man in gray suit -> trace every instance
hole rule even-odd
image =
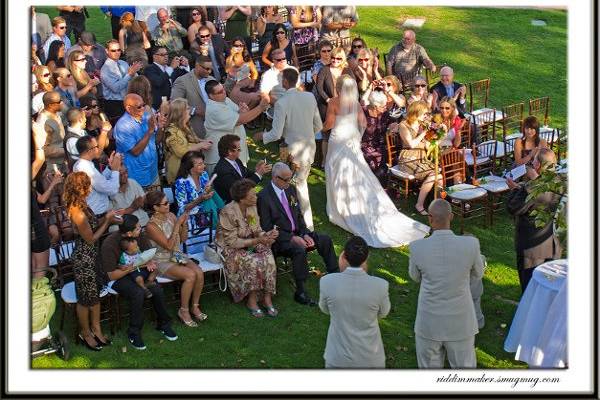
[[[428,238],[413,241],[410,245],[409,276],[417,282],[421,282],[414,330],[415,334],[417,361],[419,368],[443,368],[447,354],[451,368],[477,368],[474,343],[475,335],[479,332],[475,309],[470,287],[471,279],[479,279],[483,276],[484,262],[478,241],[475,237],[457,236],[449,228],[453,216],[450,204],[442,199],[435,199],[428,208],[430,225],[433,231],[432,235]]]
[[[384,318],[390,311],[390,304],[387,281],[367,274],[368,245],[361,237],[353,236],[346,244],[344,250],[339,258],[340,273],[325,275],[320,281],[320,293],[319,306],[323,312],[331,316],[324,356],[326,368],[385,368],[385,354],[377,318]]]
[[[191,115],[190,124],[194,132],[199,138],[204,139],[206,135],[206,131],[204,126],[206,103],[208,98],[204,88],[207,81],[215,79],[211,76],[212,70],[211,60],[200,56],[195,59],[194,69],[188,73],[177,78],[173,84],[171,91],[171,100],[178,98],[185,98],[191,108]]]
[[[283,137],[288,146],[289,151],[298,167],[295,172],[296,188],[300,205],[307,228],[312,231],[314,228],[307,181],[314,158],[316,148],[315,133],[321,130],[322,124],[314,94],[300,91],[296,89],[299,74],[295,69],[289,68],[282,71],[282,85],[287,92],[276,102],[272,128],[269,132],[258,132],[253,136],[256,141],[262,140],[265,144],[276,141]]]

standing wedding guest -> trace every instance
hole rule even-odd
[[[298,62],[295,45],[292,40],[287,38],[287,32],[284,24],[275,24],[275,27],[273,37],[270,42],[266,44],[262,54],[262,60],[263,64],[269,67],[273,67],[273,63],[270,59],[270,55],[273,50],[278,49],[283,49],[288,65],[292,65],[298,68]]]
[[[32,278],[43,277],[47,272],[42,270],[49,265],[49,251],[51,244],[48,229],[39,209],[38,205],[36,192],[33,186],[33,182],[36,178],[45,162],[45,158],[43,146],[45,145],[47,134],[43,127],[32,120],[32,147],[33,153],[31,171],[32,184],[31,191],[30,223],[31,229],[31,266]]]
[[[405,30],[401,42],[392,47],[388,53],[386,67],[386,75],[395,75],[401,81],[404,90],[411,88],[414,82],[415,77],[420,74],[423,67],[427,68],[432,72],[436,72],[436,67],[429,57],[425,49],[420,45],[416,43],[416,35],[414,31],[410,30]]]
[[[269,132],[257,132],[254,136],[254,140],[262,140],[266,144],[283,138],[289,147],[289,151],[298,167],[296,171],[296,188],[305,223],[308,229],[312,231],[314,226],[307,181],[314,158],[316,148],[315,139],[315,133],[321,131],[322,123],[314,96],[310,93],[296,90],[296,86],[299,75],[295,69],[285,69],[282,73],[282,86],[287,92],[276,102],[272,126]]]
[[[328,40],[323,40],[318,43],[317,49],[320,57],[316,61],[311,68],[312,81],[315,83],[317,82],[317,77],[321,69],[325,66],[329,65],[331,61],[331,55],[333,48],[332,44]],[[313,93],[316,93],[316,84],[313,87]]]
[[[126,111],[116,124],[113,132],[117,151],[124,155],[124,163],[127,167],[132,178],[136,180],[143,188],[160,184],[158,172],[158,156],[155,143],[162,141],[162,129],[166,120],[164,116],[154,116],[144,110],[145,105],[141,97],[136,94],[128,94],[124,101]]]
[[[49,52],[49,48],[52,42],[56,40],[59,40],[63,42],[65,46],[65,51],[68,51],[71,46],[71,42],[69,38],[66,34],[67,27],[65,19],[59,16],[52,19],[52,30],[53,32],[48,38],[44,44],[43,49],[45,58],[47,59]]]
[[[85,6],[58,6],[57,8],[59,11],[59,15],[65,19],[67,27],[66,34],[67,38],[72,32],[74,36],[74,42],[77,42],[82,32],[85,31],[85,27],[86,17],[88,17],[88,13]]]
[[[346,243],[344,249],[339,258],[340,274],[328,274],[320,279],[320,290],[319,307],[326,314],[330,314],[330,322],[324,355],[325,363],[325,368],[385,368],[385,352],[377,319],[384,318],[389,312],[391,307],[388,290],[388,282],[381,278],[368,275],[367,261],[369,250],[365,240],[357,236],[352,236]]]
[[[124,61],[120,59],[122,52],[119,42],[113,39],[107,42],[106,47],[107,59],[101,69],[102,92],[104,96],[104,109],[108,117],[114,125],[114,121],[121,117],[125,111],[123,101],[127,92],[127,88],[129,81],[142,68],[142,63],[138,62],[134,63],[130,66]]]
[[[151,191],[146,194],[145,204],[147,210],[151,212],[151,217],[146,227],[147,234],[153,247],[158,248],[154,258],[158,263],[158,269],[161,275],[173,280],[182,280],[180,300],[180,306],[177,315],[183,324],[189,327],[196,327],[199,325],[194,320],[203,321],[207,320],[207,315],[201,311],[199,302],[204,283],[204,275],[202,269],[194,262],[180,252],[180,245],[188,239],[188,213],[184,212],[181,216],[177,217],[169,211],[169,203],[165,194],[161,191]],[[177,263],[171,260],[175,257],[179,259]],[[189,308],[190,300],[192,305],[191,312]]]
[[[144,209],[145,193],[141,186],[133,179],[129,178],[127,167],[122,164],[119,171],[119,185],[118,192],[110,197],[111,205],[111,209],[120,210],[122,214],[131,214],[138,218],[139,224],[144,228],[150,219],[147,213]],[[115,225],[114,230],[118,229]],[[110,231],[113,231],[112,226]]]
[[[289,16],[291,24],[294,29],[293,36],[293,43],[296,45],[304,45],[312,42],[316,43],[319,38],[319,30],[321,27],[322,15],[320,6],[291,6],[289,9]]]
[[[322,6],[322,18],[321,39],[325,39],[328,40],[337,47],[342,46],[347,54],[350,50],[350,29],[355,27],[359,19],[355,6]]]
[[[66,173],[65,162],[65,154],[63,144],[65,133],[63,122],[61,118],[61,113],[63,101],[59,93],[55,91],[48,91],[42,96],[44,107],[38,114],[37,122],[47,133],[45,145],[43,147],[45,154],[45,159],[48,166],[55,167]],[[51,172],[51,168],[48,168],[49,172]]]
[[[91,78],[86,69],[88,59],[82,50],[75,50],[75,51],[71,51],[68,57],[67,66],[71,73],[75,82],[77,91],[77,97],[80,98],[90,93],[97,96],[98,94],[97,86],[102,82],[96,77]]]
[[[85,71],[93,78],[100,78],[101,73],[101,69],[107,58],[107,52],[105,48],[96,42],[96,38],[94,33],[85,31],[80,34],[79,42],[69,49],[66,54],[68,58],[72,52],[78,50],[83,52],[86,58]],[[97,97],[102,98],[102,86],[100,85],[95,88],[98,90]]]
[[[110,18],[112,38],[117,40],[119,36],[120,26],[120,18],[127,12],[132,13],[130,14],[135,15],[135,7],[131,6],[124,6],[120,7],[114,6],[101,6],[100,9],[106,16]]]
[[[217,176],[213,184],[215,190],[225,203],[230,203],[231,199],[230,189],[234,183],[243,179],[249,179],[255,183],[259,183],[264,175],[271,171],[271,166],[263,160],[258,161],[254,171],[249,170],[238,158],[241,152],[240,139],[237,135],[228,134],[221,137],[218,143],[219,160],[216,165],[213,171]]]
[[[548,142],[544,139],[540,138],[539,133],[539,122],[535,116],[529,116],[524,119],[522,128],[523,132],[523,138],[514,142],[514,153],[516,165],[524,165],[531,166],[541,148],[548,148]]]
[[[102,219],[98,219],[86,203],[86,199],[92,191],[92,184],[88,175],[83,172],[75,172],[67,176],[64,187],[63,197],[71,220],[76,227],[79,234],[75,241],[75,248],[71,256],[73,268],[77,301],[76,310],[80,329],[78,337],[79,342],[83,344],[90,350],[99,351],[105,346],[110,345],[111,341],[102,334],[100,322],[100,290],[107,281],[107,276],[100,264],[99,239],[106,231],[109,225],[120,222],[114,211],[108,211]]]
[[[431,93],[429,93],[426,79],[422,75],[417,75],[414,80],[413,89],[411,94],[407,100],[407,104],[409,105],[416,101],[423,101],[427,103],[429,109],[432,110],[432,105],[433,97]]]
[[[451,368],[477,368],[475,349],[475,335],[479,332],[474,305],[470,290],[470,278],[480,279],[483,275],[484,264],[480,251],[479,241],[473,237],[455,235],[449,228],[453,216],[450,203],[442,199],[436,199],[429,206],[429,220],[433,233],[429,238],[414,241],[410,244],[409,275],[415,281],[420,283],[419,296],[414,330],[415,335],[417,362],[419,368],[442,369],[447,355]]]
[[[190,49],[195,54],[209,59],[211,64],[212,74],[216,80],[220,81],[225,75],[225,56],[227,44],[219,34],[211,34],[210,29],[206,26],[200,27],[196,36],[196,41],[191,44]]]
[[[386,164],[387,160],[386,133],[391,122],[389,113],[386,109],[387,98],[383,91],[372,91],[369,97],[369,105],[363,108],[367,123],[366,127],[361,140],[361,149],[365,159],[371,170],[382,184],[383,187],[386,187],[388,169]]]
[[[522,185],[516,183],[508,178],[507,182],[511,190],[507,199],[507,209],[515,218],[515,247],[517,259],[516,263],[520,283],[523,294],[531,278],[535,267],[547,261],[560,258],[562,249],[554,230],[554,220],[552,219],[542,227],[537,227],[534,212],[539,209],[555,214],[561,195],[551,192],[545,192],[528,201],[527,198],[540,175],[544,173],[555,173],[556,157],[552,150],[545,148],[541,148],[537,152],[531,167],[527,168],[528,182]]]
[[[245,38],[249,37],[248,22],[248,17],[252,14],[251,6],[224,6],[220,8],[219,16],[221,20],[226,22],[224,39],[228,41],[232,40],[235,36],[240,36]]]
[[[167,181],[170,185],[174,182],[181,163],[181,159],[188,151],[200,151],[209,149],[214,144],[207,140],[200,140],[193,132],[190,126],[190,107],[185,99],[180,98],[170,102],[170,107],[169,118],[167,124],[165,142],[167,173]]]
[[[260,14],[256,22],[256,26],[259,39],[259,47],[258,52],[262,55],[265,47],[273,38],[276,26],[285,22],[283,16],[277,12],[277,6],[268,5],[260,7]]]
[[[164,96],[168,101],[170,98],[172,84],[169,72],[167,70],[169,56],[166,48],[157,46],[151,50],[153,63],[147,66],[143,71],[143,75],[147,77],[151,85],[152,103],[152,107],[156,110],[158,110]]]
[[[463,118],[466,111],[466,85],[454,81],[454,73],[452,68],[448,66],[445,66],[440,69],[440,81],[435,84],[431,89],[433,98],[432,101],[433,109],[438,110],[441,99],[445,97],[451,98],[455,101],[460,118]]]
[[[43,46],[51,34],[52,30],[52,26],[48,15],[44,13],[40,13],[36,12],[35,7],[31,6],[33,36],[32,43],[35,43],[37,48],[36,55],[40,58],[42,62],[45,61]]]
[[[303,305],[315,306],[317,303],[309,297],[305,290],[304,284],[308,276],[308,269],[307,252],[312,249],[316,249],[324,262],[328,273],[340,272],[332,240],[328,235],[314,231],[312,232],[307,228],[298,200],[298,195],[294,187],[290,185],[292,178],[292,172],[288,165],[278,161],[273,167],[271,183],[266,185],[258,195],[258,208],[262,230],[266,232],[272,231],[275,227],[280,232],[272,246],[274,255],[292,258],[292,269],[296,287],[294,300]]]
[[[58,40],[54,40],[49,47],[48,54],[46,60],[46,65],[51,72],[53,72],[58,68],[63,68],[66,66],[65,61],[65,47],[64,43]]]
[[[67,68],[61,67],[54,70],[52,75],[53,79],[56,83],[55,91],[59,93],[63,102],[64,107],[65,111],[73,107],[79,107],[79,100],[78,93],[76,88],[74,79],[72,74]]]
[[[103,267],[109,279],[115,281],[112,287],[121,296],[128,300],[130,313],[129,320],[129,325],[127,330],[128,340],[136,350],[146,350],[141,334],[144,321],[144,310],[145,294],[143,289],[134,282],[128,275],[138,268],[133,265],[119,265],[121,249],[120,244],[123,238],[129,238],[137,241],[141,251],[146,251],[153,247],[147,236],[146,232],[142,232],[142,227],[135,215],[124,214],[118,231],[111,234],[103,241],[101,249]],[[171,327],[171,319],[168,314],[163,291],[159,284],[148,287],[153,295],[150,300],[156,317],[156,330],[160,331],[168,341],[176,341],[178,337]],[[146,268],[151,272],[158,268],[156,262],[151,261],[146,264]]]
[[[164,47],[170,52],[177,53],[183,49],[182,37],[187,37],[187,30],[181,26],[181,24],[173,19],[165,8],[160,8],[157,12],[157,17],[159,21],[159,25],[152,31],[152,37],[157,46]]]
[[[216,237],[216,242],[222,249],[225,260],[224,266],[228,281],[228,285],[235,303],[239,302],[246,298],[246,306],[253,317],[260,318],[265,315],[259,304],[260,300],[268,316],[275,317],[279,314],[272,302],[272,297],[276,292],[276,264],[270,247],[278,236],[278,231],[274,228],[267,232],[262,230],[256,206],[257,198],[255,188],[255,183],[247,179],[243,179],[234,183],[230,191],[233,201],[226,205],[221,212]]]
[[[190,15],[190,21],[188,25],[187,31],[187,35],[188,43],[191,46],[195,42],[197,33],[198,33],[200,28],[206,26],[209,30],[211,35],[217,34],[216,28],[212,22],[207,19],[206,8],[203,6],[199,7],[192,7]]]
[[[135,58],[142,61],[145,66],[148,61],[146,50],[150,49],[151,45],[145,24],[136,20],[133,13],[129,12],[122,13],[119,23],[121,28],[118,33],[118,38],[120,46],[128,60]]]
[[[241,149],[240,159],[244,165],[247,165],[249,154],[246,139],[246,132],[243,124],[247,123],[255,119],[262,112],[267,108],[267,104],[266,100],[262,99],[259,105],[250,110],[243,103],[241,108],[227,97],[223,85],[213,80],[206,83],[206,91],[209,97],[206,108],[206,117],[205,121],[206,139],[211,141],[213,144],[219,142],[220,138],[226,134],[234,134],[240,137]],[[219,159],[218,150],[215,145],[206,152],[206,165],[208,173],[212,174],[214,168]]]
[[[177,177],[173,186],[174,197],[178,207],[178,217],[187,211],[197,227],[207,226],[206,216],[202,214],[197,214],[200,212],[210,212],[212,215],[213,229],[216,229],[220,210],[224,207],[224,202],[208,183],[210,178],[205,169],[204,155],[197,151],[188,151],[183,155]]]

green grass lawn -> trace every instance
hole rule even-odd
[[[427,21],[422,29],[417,30],[417,42],[424,46],[435,63],[447,63],[454,68],[457,81],[464,82],[491,77],[491,104],[497,107],[545,95],[551,95],[551,126],[565,127],[567,122],[566,103],[567,13],[555,10],[424,7],[359,7],[360,22],[353,33],[363,37],[370,47],[378,47],[383,54],[401,38],[400,22],[407,17],[425,17]],[[72,359],[66,362],[54,355],[33,359],[32,368],[323,368],[324,362],[322,357],[328,326],[328,317],[315,308],[301,306],[293,302],[289,275],[279,276],[275,303],[281,311],[278,318],[257,320],[250,317],[243,305],[234,305],[226,294],[214,293],[202,297],[202,308],[210,317],[196,329],[187,328],[176,322],[174,326],[181,339],[170,343],[153,330],[149,314],[143,334],[148,350],[139,352],[127,345],[124,327],[114,338],[114,345],[94,354],[80,346],[72,346]],[[516,308],[511,301],[518,301],[520,294],[513,247],[513,222],[505,212],[496,217],[492,228],[484,226],[481,220],[473,220],[465,230],[480,239],[482,253],[487,256],[488,266],[484,278],[483,310],[487,324],[476,337],[478,365],[482,368],[526,368],[525,364],[514,361],[514,354],[503,352],[503,343]],[[413,327],[419,287],[408,277],[408,254],[405,248],[392,249],[372,249],[369,261],[371,272],[389,281],[392,311],[380,324],[389,368],[416,368]],[[325,175],[314,168],[309,183],[316,229],[331,235],[338,253],[350,234],[329,223],[325,210]],[[91,18],[87,24],[102,43],[110,36],[110,24],[96,7],[89,7]],[[251,143],[252,152],[261,158],[265,155],[275,160],[275,147],[256,146]],[[400,202],[400,210],[423,222],[427,221],[413,212],[414,198]],[[318,281],[312,274],[307,283],[307,290],[315,298],[318,294]],[[530,25],[530,19],[545,19],[548,25],[544,28]],[[310,254],[311,265],[324,269],[317,255]],[[54,17],[57,12],[45,6],[37,9]],[[58,309],[51,326],[56,331],[60,314]],[[72,339],[72,324],[65,330]],[[176,305],[169,310],[175,316]]]

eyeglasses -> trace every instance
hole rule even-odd
[[[426,84],[415,84],[415,87],[418,88],[423,88],[427,86]]]
[[[363,45],[361,44],[359,45],[352,45],[352,48],[363,48]]]
[[[369,61],[371,59],[369,58],[358,58],[358,61],[361,62]]]
[[[278,31],[274,34],[279,35],[284,35],[287,33],[283,31]]]
[[[80,59],[76,59],[73,61],[80,62],[87,61],[87,60],[86,58],[82,58]]]
[[[438,107],[442,110],[451,110],[451,107]]]
[[[99,104],[92,104],[91,103],[90,108],[99,108]]]
[[[321,49],[321,52],[324,53],[329,53],[333,50],[331,49]]]
[[[275,58],[274,61],[279,62],[286,60],[285,56],[284,58]]]
[[[61,98],[60,100],[49,103],[52,104],[59,104],[63,103],[63,101]]]
[[[199,35],[200,38],[208,38],[212,35],[209,34],[207,35]]]
[[[114,53],[115,52],[120,52],[123,50],[119,49],[109,49],[109,51]]]
[[[62,79],[67,79],[72,77],[72,75],[70,74],[68,74],[64,76],[61,76]]]
[[[243,46],[245,45],[238,43],[236,43],[232,45],[232,47],[241,48],[245,47]]]
[[[165,206],[169,205],[169,202],[167,201],[163,202],[162,202],[157,205],[159,206]]]
[[[58,26],[57,28],[61,30],[65,30],[66,28],[66,26]]]
[[[292,177],[288,178],[287,179],[280,176],[275,176],[279,179],[287,183],[289,183],[291,181]]]
[[[194,16],[198,16],[201,14],[197,12],[192,12],[191,15]]]
[[[45,77],[50,77],[51,74],[50,73],[46,73],[41,76]]]
[[[143,103],[139,105],[133,105],[131,106],[139,110],[143,109],[145,107],[145,103]]]
[[[339,61],[343,61],[343,58],[341,57],[334,57],[333,60]]]

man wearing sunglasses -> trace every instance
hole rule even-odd
[[[386,75],[395,75],[402,83],[404,90],[412,87],[414,78],[421,73],[423,66],[433,72],[436,72],[436,67],[429,57],[425,49],[420,45],[416,43],[416,35],[414,31],[410,30],[404,31],[402,41],[391,48],[387,57],[386,70]]]
[[[59,16],[52,19],[52,29],[53,33],[49,36],[45,43],[43,47],[44,55],[45,59],[47,59],[49,51],[50,45],[53,41],[58,40],[62,41],[65,45],[65,54],[71,46],[71,42],[69,38],[66,34],[67,26],[65,19]]]
[[[274,104],[278,97],[282,95],[285,91],[281,85],[282,83],[282,76],[281,74],[284,69],[289,68],[296,70],[295,67],[288,65],[285,53],[283,49],[276,49],[271,52],[271,59],[273,63],[272,67],[268,70],[264,72],[261,78],[260,91],[263,98],[268,99],[271,104]]]
[[[157,46],[152,49],[152,53],[153,63],[148,65],[143,71],[143,75],[147,77],[151,84],[152,102],[152,107],[157,110],[159,109],[162,97],[170,98],[171,90],[171,83],[169,70],[167,70],[168,66],[169,54],[166,48]]]
[[[63,106],[63,102],[59,93],[55,91],[49,91],[44,94],[42,98],[44,106],[43,110],[39,112],[38,117],[36,122],[39,126],[43,126],[47,134],[46,142],[43,148],[47,165],[55,164],[61,170],[65,163],[65,154],[63,144],[63,139],[65,136],[64,126],[61,117],[61,111]],[[47,172],[51,172],[51,168],[47,168]]]
[[[191,44],[191,49],[197,53],[205,55],[209,57],[212,65],[213,75],[219,82],[221,78],[225,76],[225,52],[226,44],[220,34],[211,34],[210,29],[204,25],[199,28],[195,41]],[[207,51],[207,54],[202,53]]]

